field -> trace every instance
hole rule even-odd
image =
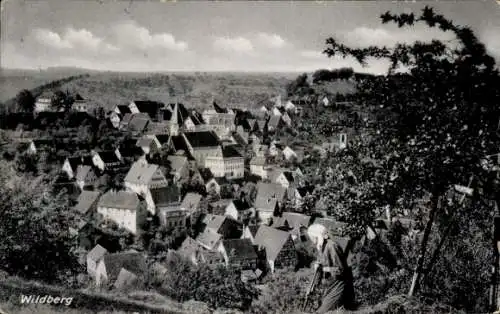
[[[0,74],[0,102],[4,102],[14,97],[22,89],[30,89],[61,78],[88,73],[89,77],[74,80],[61,86],[62,91],[76,92],[86,98],[110,110],[115,104],[125,104],[133,100],[154,100],[166,103],[178,101],[195,108],[205,108],[214,100],[224,106],[239,108],[254,108],[264,101],[279,94],[285,95],[286,85],[298,76],[298,73],[235,73],[213,72],[145,73],[101,72],[67,68],[55,68],[41,71],[27,70],[2,70]],[[321,86],[319,90],[327,90],[333,93],[338,93],[353,92],[353,84],[347,81],[343,82],[338,81]]]

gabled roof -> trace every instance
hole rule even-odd
[[[255,237],[255,235],[256,235],[259,228],[259,225],[251,225],[247,226],[252,236]]]
[[[89,259],[95,262],[99,261],[100,259],[104,257],[104,255],[108,253],[108,252],[105,248],[98,244],[87,254],[87,259]]]
[[[102,261],[104,264],[106,269],[108,280],[113,283],[118,277],[121,270],[123,268],[134,274],[138,275],[142,275],[146,270],[146,262],[144,258],[139,253],[135,252],[124,252],[120,253],[116,253],[110,254],[105,255]]]
[[[197,241],[206,247],[210,249],[214,249],[215,245],[221,240],[222,236],[208,228],[205,229],[205,230],[196,237],[196,241]]]
[[[206,226],[206,228],[211,229],[215,232],[219,232],[218,231],[224,222],[226,218],[226,217],[222,215],[218,215],[208,214],[203,218],[203,222]]]
[[[266,164],[266,158],[264,157],[254,156],[250,161],[250,165],[253,165],[262,166]]]
[[[233,200],[232,204],[233,203],[237,211],[243,211],[249,209],[251,207],[249,203],[244,200],[240,199],[235,199],[237,200]]]
[[[132,285],[137,281],[138,277],[137,275],[129,271],[125,268],[121,268],[121,269],[115,282],[113,286],[118,289],[120,289],[131,286]]]
[[[254,247],[252,243],[249,239],[225,239],[227,240],[222,240],[222,244],[230,261],[232,258],[239,259],[257,259],[257,254]]]
[[[184,133],[184,135],[187,140],[193,148],[202,147],[215,147],[220,145],[219,139],[215,133],[211,131],[202,131],[198,132],[194,132]]]
[[[286,188],[279,184],[258,182],[257,187],[257,194],[255,204],[255,208],[259,209],[275,210],[274,209],[276,205],[276,202],[282,202],[286,194]]]
[[[69,157],[67,160],[72,170],[75,171],[79,165],[89,165],[87,166],[93,165],[92,157],[89,155],[84,155],[86,156]]]
[[[283,212],[282,214],[283,222],[287,221],[287,224],[291,229],[298,230],[300,226],[303,226],[308,227],[310,223],[311,219],[311,217],[310,216],[298,213],[290,212]]]
[[[157,174],[159,179],[165,179],[162,173],[160,177],[161,170],[159,170],[159,166],[155,164],[149,164],[143,161],[135,161],[132,165],[124,180],[126,182],[137,184],[145,184],[147,185],[154,179]]]
[[[135,115],[134,114],[128,124],[128,128],[130,131],[141,132],[145,130],[147,126],[150,121],[149,118],[140,117]]]
[[[282,173],[286,180],[290,183],[294,182],[295,179],[292,173],[293,172],[287,171],[286,171],[282,172]]]
[[[261,225],[258,230],[256,236],[255,234],[254,242],[256,245],[264,247],[266,254],[267,260],[275,260],[278,255],[287,241],[290,237],[290,233],[270,227],[263,225]]]
[[[117,105],[117,107],[121,114],[124,115],[128,113],[131,113],[131,111],[128,105]]]
[[[90,208],[98,199],[100,195],[100,193],[96,191],[82,191],[77,200],[77,203],[74,208],[75,209],[82,214],[86,214]]]
[[[301,197],[303,197],[307,195],[308,193],[311,194],[314,192],[315,187],[312,185],[308,185],[304,186],[296,188],[296,189]]]
[[[162,206],[170,205],[171,204],[180,202],[180,192],[179,188],[175,185],[173,184],[168,186],[160,188],[150,189],[151,194],[153,201],[157,207]]]
[[[197,210],[201,201],[202,197],[200,194],[191,192],[186,194],[181,204],[181,209],[188,210],[186,211],[192,212]]]
[[[164,145],[169,142],[170,138],[170,135],[166,134],[159,134],[154,136],[156,136],[156,138],[160,144],[160,145]]]
[[[139,205],[139,198],[135,193],[126,191],[118,191],[110,190],[104,194],[100,199],[98,205],[100,207],[106,207],[123,209],[136,210]]]
[[[115,163],[120,162],[120,160],[116,154],[114,150],[110,150],[112,151],[102,151],[96,152],[105,164],[106,163]]]
[[[182,150],[186,152],[188,152],[188,148],[183,136],[181,135],[177,135],[179,136],[172,136],[172,142],[173,146],[176,151]]]
[[[173,172],[177,172],[181,170],[186,164],[188,161],[186,157],[184,156],[171,155],[167,157],[167,159],[170,163],[170,166]]]
[[[214,110],[218,113],[228,113],[228,112],[227,108],[224,108],[220,107],[214,100],[213,104]]]
[[[93,168],[93,166],[85,165],[79,165],[76,170],[76,172],[75,179],[78,181],[85,181],[85,180],[89,174],[89,172],[90,174],[93,170],[95,174],[95,172]]]
[[[152,142],[154,142],[154,138],[143,136],[136,142],[136,146],[141,147],[150,147]]]
[[[272,115],[268,122],[268,127],[278,128],[281,120],[281,116],[277,115]]]
[[[158,113],[159,110],[165,106],[163,103],[155,101],[133,101],[139,111],[139,112],[148,114],[150,118],[155,118]]]
[[[138,139],[127,139],[120,144],[118,149],[120,153],[120,155],[124,158],[132,158],[142,156],[144,153],[142,149],[140,147],[136,146],[137,140]]]
[[[222,148],[222,154],[224,158],[231,158],[242,157],[240,153],[231,145],[227,145]]]

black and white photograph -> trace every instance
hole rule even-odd
[[[0,5],[0,314],[123,314],[164,313],[187,314],[307,314],[500,313],[500,1],[325,1],[91,0],[5,0]]]

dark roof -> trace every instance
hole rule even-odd
[[[187,140],[193,148],[200,147],[214,147],[220,145],[219,140],[217,136],[214,132],[208,131],[202,131],[200,132],[194,132],[184,133],[184,135]]]
[[[255,237],[255,235],[256,235],[259,228],[259,225],[249,225],[248,228],[253,237]]]
[[[166,134],[157,134],[159,135],[155,135],[160,144],[163,145],[169,141],[170,137],[170,135]]]
[[[222,154],[224,158],[231,158],[238,157],[242,157],[240,153],[231,145],[227,145],[222,148]]]
[[[227,108],[224,108],[220,107],[214,100],[213,104],[214,110],[218,113],[226,113],[228,112]]]
[[[128,113],[131,113],[131,111],[128,105],[118,105],[117,107],[121,114],[124,115]]]
[[[190,117],[194,124],[197,125],[204,124],[204,122],[203,118],[201,114],[195,110],[192,110],[191,113]]]
[[[289,183],[290,182],[294,182],[294,177],[292,173],[293,172],[288,171],[284,171],[283,174]]]
[[[153,201],[157,207],[160,206],[167,205],[180,202],[180,193],[179,188],[175,185],[168,185],[170,186],[160,188],[152,189],[150,190]]]
[[[249,209],[251,206],[245,200],[241,200],[237,199],[238,200],[234,200],[233,203],[235,207],[238,211],[241,211]]]
[[[101,152],[97,152],[100,157],[104,163],[113,163],[120,162],[120,161],[118,157],[115,152],[116,151],[99,151]]]
[[[108,280],[112,282],[116,280],[122,268],[124,268],[134,274],[139,275],[143,274],[146,269],[146,261],[139,253],[135,252],[122,252],[124,253],[105,254],[103,260],[106,268]]]
[[[302,198],[303,197],[308,194],[306,193],[312,194],[314,191],[315,187],[312,185],[306,185],[308,186],[298,187],[297,190]]]
[[[227,239],[222,241],[222,242],[228,257],[230,261],[232,257],[239,259],[257,259],[257,254],[253,245],[250,239]]]
[[[186,152],[186,153],[188,152],[188,148],[184,139],[182,135],[178,135],[180,136],[172,136],[172,143],[176,151],[182,150]]]
[[[83,155],[85,156],[81,156],[71,157],[67,158],[72,170],[75,171],[79,165],[86,165],[90,166],[93,165],[92,157],[89,155]]]
[[[155,118],[157,115],[159,110],[165,106],[163,103],[155,101],[134,101],[133,103],[135,104],[138,110],[142,113],[146,113],[148,114],[150,118]]]

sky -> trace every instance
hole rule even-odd
[[[115,1],[109,0],[91,1],[62,0],[58,1],[2,0],[0,61],[3,68],[37,69],[58,66],[78,67],[99,70],[122,71],[214,71],[293,72],[313,71],[320,68],[352,67],[357,71],[383,73],[387,67],[386,63],[378,61],[370,62],[368,68],[361,68],[353,59],[329,58],[322,53],[326,38],[333,37],[349,45],[359,47],[375,44],[391,46],[398,42],[435,39],[452,40],[451,34],[416,26],[407,30],[391,25],[382,25],[378,16],[388,10],[395,12],[417,12],[427,5],[459,24],[471,26],[492,55],[500,61],[500,4],[494,0],[411,2],[347,1],[295,1],[253,2],[221,1],[217,2],[199,1]]]

